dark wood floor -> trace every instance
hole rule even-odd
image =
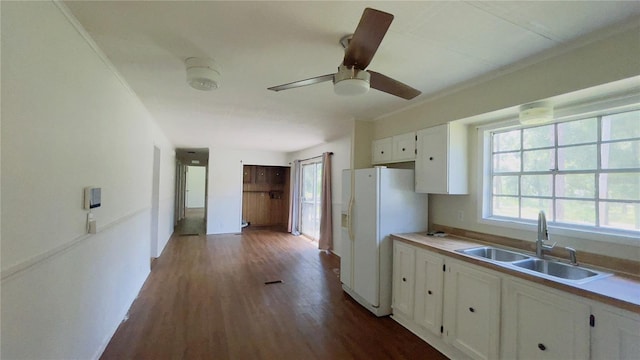
[[[129,319],[120,326],[103,354],[102,359],[445,359],[445,357],[389,318],[377,318],[360,306],[342,291],[338,275],[339,260],[337,256],[318,251],[314,244],[302,238],[267,230],[245,232],[240,235],[174,236],[153,269],[140,294],[130,309]],[[269,285],[263,283],[276,280],[284,282]]]
[[[204,208],[185,208],[185,217],[179,221],[178,225],[176,228],[176,232],[181,235],[204,235],[206,232],[205,212]]]

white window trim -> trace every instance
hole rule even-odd
[[[490,159],[491,153],[489,137],[491,131],[499,129],[522,128],[518,121],[512,117],[507,119],[503,118],[485,125],[477,126],[477,150],[478,155],[477,162],[478,187],[477,211],[478,217],[476,221],[480,224],[526,231],[536,231],[537,224],[530,221],[512,219],[490,218],[486,217],[490,212],[490,202],[486,201],[491,195],[492,191],[490,181]],[[628,93],[620,96],[605,98],[577,105],[556,110],[555,122],[562,122],[587,117],[596,113],[600,115],[627,111],[640,110],[640,93]],[[626,245],[640,245],[640,239],[637,232],[631,231],[616,231],[609,232],[605,229],[596,232],[585,229],[578,229],[555,224],[549,224],[549,234],[554,235]]]

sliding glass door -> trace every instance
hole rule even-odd
[[[303,163],[301,166],[301,172],[300,211],[300,229],[301,233],[310,238],[318,241],[319,237],[321,212],[322,171],[322,164],[320,160],[315,162]]]

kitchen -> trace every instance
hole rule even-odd
[[[300,41],[304,53],[323,58],[307,72],[297,69],[295,73],[262,71],[266,78],[241,95],[228,92],[241,79],[228,77],[218,91],[207,94],[193,92],[184,82],[184,63],[179,57],[198,55],[197,47],[169,35],[130,37],[125,33],[108,36],[108,29],[125,31],[127,18],[137,11],[98,11],[99,17],[116,16],[119,26],[87,21],[82,25],[62,3],[3,3],[3,83],[16,86],[3,86],[3,209],[14,209],[13,215],[3,211],[2,291],[3,353],[27,348],[30,354],[57,354],[61,357],[93,358],[117,326],[148,275],[149,245],[138,239],[148,239],[148,194],[152,146],[161,148],[160,209],[160,252],[172,230],[174,148],[187,145],[210,148],[208,190],[207,234],[235,233],[241,230],[242,164],[287,167],[292,160],[316,156],[325,151],[334,152],[334,224],[341,224],[342,188],[341,169],[362,169],[390,162],[375,162],[371,144],[441,126],[463,126],[467,132],[466,165],[453,170],[467,169],[466,194],[429,194],[429,228],[452,234],[458,229],[474,235],[484,234],[534,243],[537,234],[535,218],[527,217],[524,225],[512,228],[483,218],[482,194],[487,187],[481,154],[484,138],[496,123],[508,127],[517,122],[520,106],[544,100],[553,102],[555,114],[567,121],[578,113],[593,113],[592,105],[631,111],[638,103],[638,47],[637,4],[630,2],[618,4],[617,20],[604,30],[573,40],[552,41],[555,45],[537,55],[526,56],[517,66],[497,65],[490,74],[428,95],[409,106],[373,91],[366,95],[392,112],[355,118],[348,112],[375,108],[335,96],[330,87],[305,88],[296,93],[268,93],[270,103],[250,114],[252,103],[235,101],[283,82],[334,70],[343,53],[335,39]],[[201,139],[186,145],[179,125],[164,132],[155,124],[173,112],[148,91],[165,81],[184,86],[168,97],[184,98],[194,118],[209,102],[241,103],[233,108],[217,103],[218,113],[255,118],[268,115],[266,109],[282,109],[301,118],[306,117],[299,104],[310,105],[308,122],[299,127],[313,135],[310,143],[305,143],[288,128],[252,124],[260,131],[225,131],[227,124],[177,122]],[[637,236],[612,236],[614,241],[564,232],[551,224],[549,232],[557,247],[574,247],[579,262],[588,263],[582,255],[589,253],[636,263],[640,257]],[[95,182],[104,186],[104,207],[96,212],[99,230],[96,237],[84,237],[85,213],[78,208],[77,189]],[[392,31],[377,55],[381,71],[410,83],[416,75],[400,75],[406,66],[395,64],[403,56],[392,56],[395,39]],[[133,66],[124,55],[149,46],[171,60],[153,70],[144,56]],[[447,71],[432,70],[448,64],[431,63],[419,68],[425,83],[438,83],[433,79]],[[233,142],[287,143],[291,148],[238,149]],[[348,25],[340,26],[340,31],[353,30],[365,6],[350,4]],[[70,2],[78,18],[91,6],[130,6],[125,4]],[[224,3],[225,10],[211,26],[237,21],[229,3]],[[334,226],[335,254],[342,255],[344,245],[340,226]],[[270,27],[285,39],[294,40],[289,28],[276,24]],[[50,311],[50,303],[38,294],[44,292],[61,301],[55,311]],[[278,56],[292,59],[287,67],[276,61],[268,65],[290,71],[299,56]],[[324,55],[314,55],[311,44],[330,42]],[[236,58],[226,57],[231,52],[220,54],[230,76]],[[41,161],[43,154],[48,158],[34,174],[23,165]],[[253,50],[234,52],[239,59],[262,48],[255,42]],[[335,132],[317,130],[314,125],[326,121]],[[410,30],[397,12],[398,32]],[[285,14],[299,5],[275,4]],[[617,24],[625,10],[632,16],[627,24]],[[584,17],[571,14],[566,19],[593,19],[599,11]],[[328,119],[312,115],[314,109],[328,112]],[[70,324],[58,332],[45,324]],[[180,13],[177,4],[156,4],[177,8],[166,20]],[[149,39],[163,48],[135,43]],[[49,341],[30,341],[19,334],[30,333],[30,339],[53,339]],[[137,97],[152,98],[146,109]],[[238,5],[253,14],[252,4]],[[474,45],[472,36],[458,39]],[[255,70],[249,65],[241,67],[246,73]],[[192,9],[189,19],[201,19]],[[488,54],[502,54],[501,46]],[[240,33],[215,31],[237,37]],[[7,174],[20,174],[17,182]],[[178,136],[170,141],[164,133]],[[90,282],[82,274],[91,274]],[[282,51],[276,43],[271,48]],[[73,106],[79,102],[90,106]]]

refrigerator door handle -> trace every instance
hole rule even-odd
[[[349,200],[348,211],[348,232],[350,240],[353,241],[354,239],[354,235],[352,223],[352,214],[354,199],[352,196]]]

